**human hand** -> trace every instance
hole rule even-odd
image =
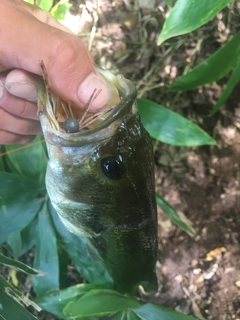
[[[23,143],[31,141],[37,133],[41,133],[40,124],[38,120],[36,103],[37,99],[37,79],[41,72],[39,60],[43,60],[47,70],[49,83],[52,91],[63,100],[70,101],[76,108],[83,109],[96,87],[101,93],[96,100],[92,101],[90,113],[106,105],[110,95],[109,90],[95,68],[91,56],[83,42],[53,18],[49,13],[42,10],[21,0],[1,0],[0,23],[1,44],[0,65],[0,144]]]

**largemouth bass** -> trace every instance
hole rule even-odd
[[[98,115],[90,115],[87,119],[83,120],[84,115],[79,116],[66,102],[60,100],[52,94],[48,86],[46,72],[42,63],[44,81],[39,81],[38,98],[38,107],[40,119],[48,150],[49,158],[46,180],[47,191],[54,207],[62,221],[71,232],[86,237],[95,249],[116,285],[118,289],[135,295],[138,285],[142,286],[146,292],[155,292],[158,288],[155,270],[157,258],[157,212],[156,207],[152,143],[149,135],[141,124],[136,105],[136,91],[132,82],[119,75],[115,76],[100,70],[105,81],[118,97],[119,101],[116,105],[106,107]]]

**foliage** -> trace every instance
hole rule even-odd
[[[144,99],[138,99],[138,109],[141,116],[141,120],[146,129],[153,138],[162,142],[178,146],[197,146],[207,144],[215,144],[215,140],[210,137],[207,133],[202,130],[195,124],[176,113],[162,106],[157,104],[152,101]]]
[[[115,318],[126,319],[147,319],[147,311],[152,309],[152,316],[157,318],[180,319],[187,320],[192,318],[152,304],[143,304],[133,297],[119,293],[113,289],[112,280],[102,264],[93,260],[88,254],[86,240],[71,233],[65,229],[48,199],[43,176],[46,170],[47,159],[44,144],[36,144],[16,152],[11,152],[1,159],[0,171],[0,244],[3,244],[3,248],[16,258],[35,246],[35,252],[33,265],[34,269],[27,266],[23,263],[0,254],[0,262],[32,275],[34,290],[37,296],[35,302],[44,309],[64,319],[90,319],[107,315],[111,315]],[[0,310],[0,316],[7,320],[11,320],[14,313],[20,315],[19,319],[35,319],[20,304],[27,299],[1,276],[0,281],[0,290],[1,294],[0,303],[5,307]],[[77,269],[88,284],[82,284],[59,290],[65,286],[67,265],[69,258],[73,261]],[[11,151],[18,146],[5,146],[5,150]],[[42,138],[38,137],[35,142],[40,142]],[[29,304],[35,305],[31,301],[27,300]]]
[[[126,320],[149,319],[150,314],[152,319],[187,320],[192,318],[150,303],[144,303],[134,297],[124,295],[114,290],[112,286],[112,280],[101,263],[93,260],[88,253],[86,240],[71,233],[62,225],[47,196],[44,180],[47,159],[45,147],[41,144],[36,144],[27,149],[23,149],[18,152],[11,152],[17,146],[5,146],[5,151],[9,152],[7,156],[0,159],[0,245],[16,260],[0,255],[0,262],[33,275],[33,285],[36,295],[35,302],[44,309],[64,319],[89,319],[108,315],[110,320]],[[142,121],[146,128],[154,138],[170,144],[185,146],[195,146],[205,144],[215,144],[214,140],[194,124],[173,112],[151,101],[139,98],[138,103]],[[171,86],[170,90],[188,90],[220,79],[233,69],[225,90],[216,105],[212,113],[216,112],[225,101],[239,80],[239,34],[237,34],[229,42],[201,64],[185,75],[181,77]],[[174,36],[185,34],[199,27],[205,23],[231,1],[229,0],[206,0],[198,1],[178,0],[171,10],[158,40],[159,44]],[[22,305],[35,305],[12,285],[7,282],[4,278],[0,277],[0,319],[12,320],[17,313],[20,320],[35,319]],[[157,203],[173,221],[190,234],[195,233],[190,224],[163,199],[157,194]],[[38,5],[42,8],[53,13],[55,17],[61,19],[70,8],[69,2],[64,0],[59,1],[53,8],[53,0],[39,0]],[[67,263],[70,258],[85,281],[81,284],[62,289],[66,284]],[[17,259],[35,246],[35,255],[33,269],[21,263]],[[38,137],[36,142],[41,141]]]
[[[239,81],[239,73],[240,47],[239,45],[240,33],[238,33],[224,45],[207,59],[201,63],[192,70],[182,76],[174,82],[170,88],[170,90],[188,90],[193,88],[220,80],[232,70],[233,70],[232,75],[230,76],[225,89],[221,95],[210,115],[212,115],[220,109],[220,108],[225,102]],[[221,0],[217,1],[211,0],[194,1],[182,0],[178,0],[175,5],[170,11],[170,13],[164,24],[163,28],[158,39],[158,44],[161,44],[168,39],[175,36],[184,34],[197,28],[207,22],[229,3],[234,0]]]
[[[70,10],[71,6],[71,5],[69,2],[69,0],[62,0],[58,1],[54,6],[54,0],[38,0],[37,3],[38,6],[42,9],[46,11],[49,11],[55,19],[59,20],[63,20],[65,16],[66,13]],[[34,4],[35,1],[33,0],[24,0],[32,4]]]

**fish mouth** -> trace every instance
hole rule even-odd
[[[79,146],[79,141],[81,145],[89,144],[91,141],[97,142],[111,137],[122,122],[122,118],[127,115],[137,113],[136,98],[137,93],[134,85],[131,81],[126,79],[121,75],[114,76],[109,72],[98,68],[98,72],[100,73],[111,90],[117,91],[118,95],[117,104],[104,106],[102,109],[95,114],[89,114],[88,109],[91,103],[91,98],[93,95],[89,98],[89,102],[85,107],[83,112],[74,108],[68,103],[56,97],[51,93],[47,79],[46,69],[42,61],[43,79],[39,79],[38,88],[38,113],[43,131],[50,144],[55,143],[61,146]],[[75,132],[66,132],[64,126],[65,120],[72,119],[79,122],[79,129]]]

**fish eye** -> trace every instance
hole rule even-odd
[[[125,174],[125,167],[123,163],[120,160],[113,157],[109,157],[101,160],[101,167],[103,174],[107,177],[112,180],[116,180],[118,179]]]

